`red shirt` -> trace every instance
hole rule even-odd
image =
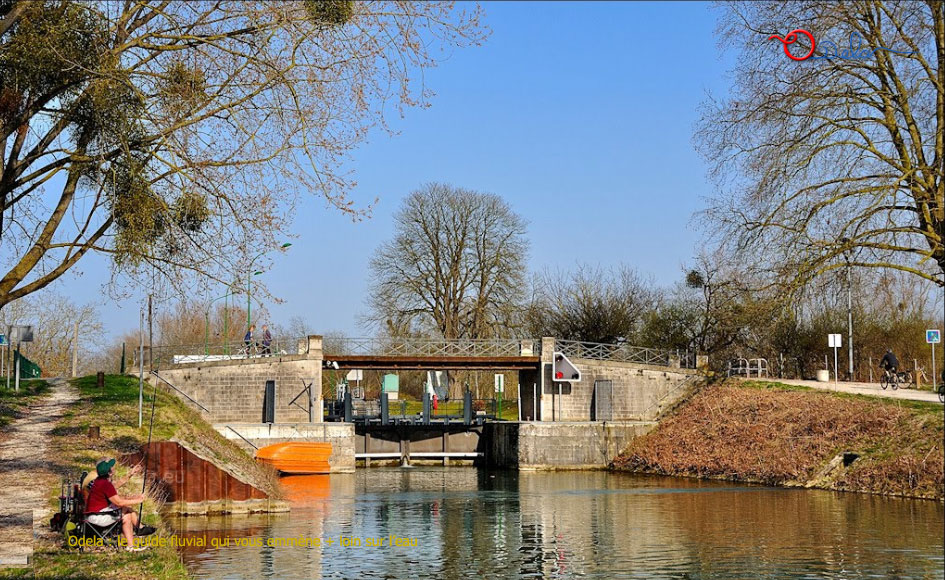
[[[109,479],[100,477],[93,481],[86,505],[86,513],[94,513],[99,512],[108,508],[110,503],[108,498],[118,495],[115,488]]]

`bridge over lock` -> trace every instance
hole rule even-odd
[[[329,341],[314,335],[272,346],[269,352],[242,352],[240,346],[159,347],[145,353],[145,364],[155,369],[150,380],[158,381],[198,411],[226,437],[251,450],[265,444],[292,440],[325,441],[333,443],[332,470],[350,471],[358,460],[439,461],[472,460],[516,467],[600,467],[606,465],[629,440],[652,427],[663,409],[679,400],[697,380],[698,358],[682,353],[635,347],[624,344],[601,344],[560,340],[548,337],[537,340],[334,339]],[[421,411],[405,412],[404,405],[380,399],[373,402],[348,399],[339,403],[321,398],[322,374],[328,369],[342,371],[356,369],[386,371],[489,371],[517,373],[517,385],[508,385],[518,400],[514,421],[493,421],[491,412],[474,411],[469,395],[463,396],[462,413],[435,413],[425,395]],[[581,381],[554,381],[555,354],[567,357],[581,373]]]

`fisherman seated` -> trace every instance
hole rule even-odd
[[[134,544],[134,535],[138,522],[137,514],[131,507],[144,502],[144,494],[138,494],[127,496],[119,495],[110,478],[116,459],[100,461],[96,466],[97,477],[91,484],[85,504],[86,522],[98,527],[107,527],[121,520],[122,534],[126,542],[126,550],[131,551],[139,551],[146,548],[136,548]],[[126,484],[131,477],[141,472],[140,465],[135,465],[124,479],[117,482],[117,487],[121,487]]]

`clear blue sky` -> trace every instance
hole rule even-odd
[[[431,108],[408,110],[405,119],[394,118],[395,137],[379,132],[351,155],[358,185],[352,197],[364,205],[379,197],[372,219],[357,223],[325,206],[321,199],[308,199],[295,217],[293,246],[262,276],[272,293],[286,302],[269,306],[273,321],[286,322],[292,315],[302,315],[319,331],[339,330],[360,336],[356,314],[364,312],[368,262],[376,246],[393,235],[391,216],[404,196],[423,182],[439,181],[498,194],[529,221],[532,271],[548,267],[571,268],[580,261],[605,266],[627,263],[665,286],[679,279],[681,266],[695,254],[700,235],[690,218],[712,191],[703,162],[693,150],[692,135],[698,106],[708,92],[726,94],[725,72],[732,65],[719,52],[713,32],[717,15],[707,3],[542,3],[486,3],[486,21],[493,33],[482,47],[460,50],[425,77],[435,94]],[[99,285],[109,277],[105,261],[95,258],[82,264],[83,276],[69,276],[55,288],[78,302],[97,303],[109,335],[136,328],[139,296],[106,306]]]

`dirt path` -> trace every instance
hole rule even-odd
[[[51,393],[36,405],[30,407],[27,415],[11,424],[4,434],[5,438],[0,444],[0,540],[0,567],[11,565],[27,565],[32,554],[34,535],[42,532],[52,514],[47,497],[48,491],[59,478],[48,467],[46,458],[49,434],[69,405],[79,398],[78,391],[63,379],[50,379]]]

